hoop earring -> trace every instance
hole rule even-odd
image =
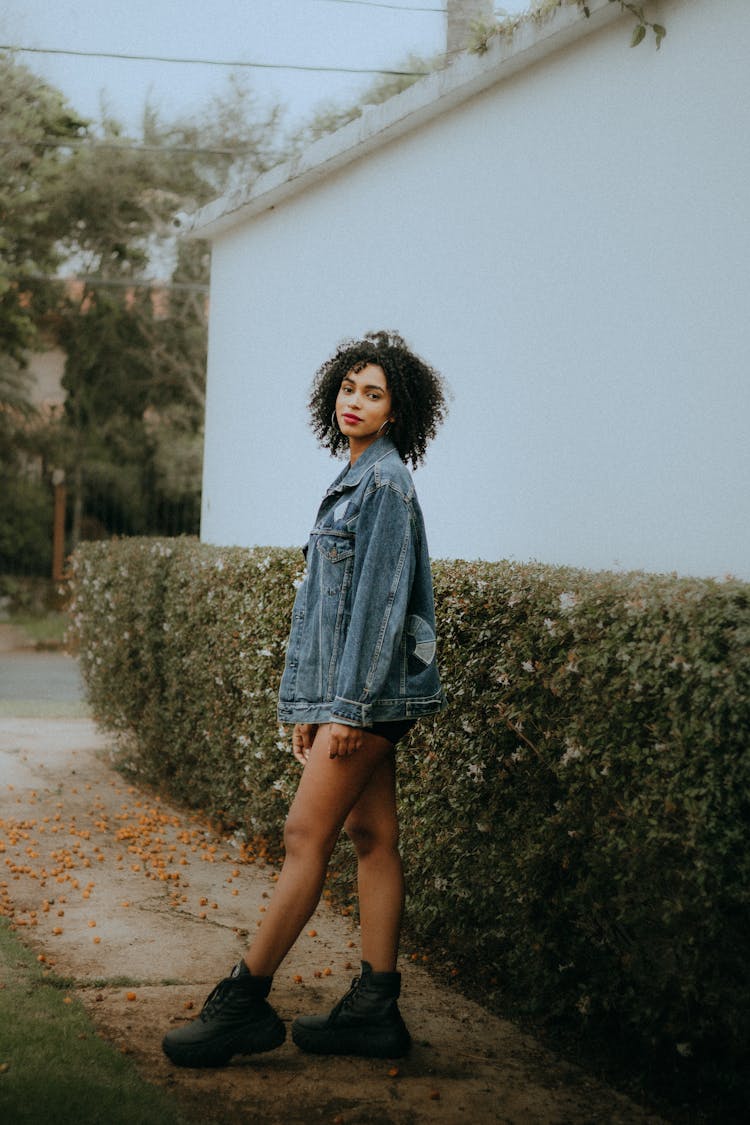
[[[393,419],[387,419],[380,427],[377,432],[377,436],[380,436],[385,426],[392,427]],[[390,431],[390,427],[387,432],[389,435]]]
[[[340,432],[340,428],[338,425],[335,407],[332,412],[331,421],[331,428]]]

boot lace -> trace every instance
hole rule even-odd
[[[330,1019],[335,1019],[342,1010],[354,999],[359,989],[361,982],[361,977],[357,976],[352,979],[351,985],[348,991],[335,1005],[330,1014]]]
[[[204,1003],[200,1013],[200,1019],[204,1022],[212,1017],[221,1006],[227,994],[231,989],[233,982],[232,978],[228,978],[219,982],[211,992]]]

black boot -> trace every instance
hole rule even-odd
[[[217,1067],[226,1065],[234,1054],[248,1054],[268,1051],[283,1044],[286,1036],[286,1027],[266,999],[271,987],[272,978],[252,976],[243,960],[232,971],[231,975],[220,982],[209,995],[198,1017],[189,1023],[166,1034],[162,1044],[164,1052],[176,1065],[188,1067]]]
[[[397,1003],[400,992],[400,972],[373,972],[370,963],[363,961],[361,976],[354,978],[349,992],[337,1003],[328,1016],[303,1016],[296,1019],[292,1026],[292,1036],[296,1045],[305,1051],[321,1054],[350,1055],[384,1058],[399,1057],[407,1053],[411,1042],[409,1033],[400,1014]]]

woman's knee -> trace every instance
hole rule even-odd
[[[283,836],[286,854],[313,853],[324,856],[332,851],[337,833],[325,830],[320,824],[314,822],[308,817],[300,815],[291,810],[285,823]]]
[[[398,826],[396,821],[374,823],[350,818],[345,824],[345,830],[354,847],[359,858],[363,858],[377,851],[398,852]]]

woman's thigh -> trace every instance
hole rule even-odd
[[[287,832],[299,831],[305,835],[334,841],[352,810],[374,779],[378,792],[387,787],[388,769],[381,771],[381,766],[392,758],[392,745],[388,740],[368,732],[364,734],[362,748],[345,757],[329,758],[327,724],[318,727],[287,821]],[[395,807],[395,790],[393,801]]]

